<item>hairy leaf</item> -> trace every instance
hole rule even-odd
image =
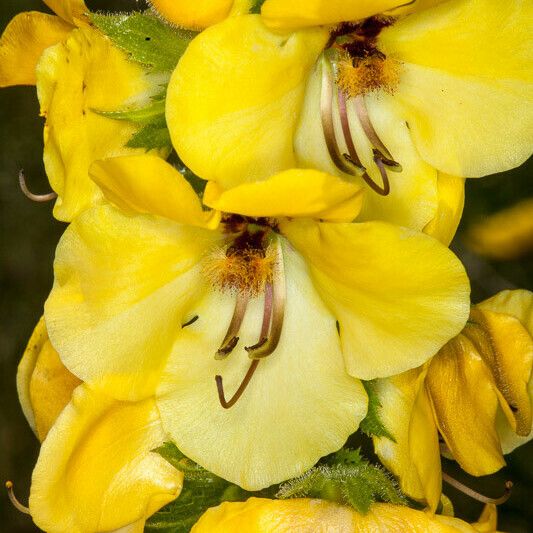
[[[395,442],[395,438],[386,428],[380,418],[380,412],[381,404],[376,389],[376,380],[362,382],[369,398],[367,415],[360,424],[360,428],[367,436],[385,437]]]

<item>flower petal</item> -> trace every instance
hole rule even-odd
[[[214,375],[222,375],[227,399],[237,390],[250,366],[250,360],[244,347],[257,344],[262,322],[263,300],[258,298],[250,301],[239,334],[239,344],[225,360],[215,360],[214,356],[224,337],[235,303],[235,296],[212,292],[193,309],[198,320],[183,330],[173,349],[157,392],[157,404],[166,430],[183,453],[212,472],[249,490],[257,490],[302,474],[316,463],[319,458],[340,448],[366,414],[367,398],[361,383],[346,374],[334,319],[322,303],[311,283],[302,259],[285,244],[284,255],[287,289],[283,327],[278,347],[270,356],[261,361],[245,392],[233,407],[225,410],[219,403]]]
[[[64,20],[74,25],[78,25],[83,22],[85,22],[85,16],[89,11],[83,0],[43,0],[45,4]]]
[[[324,25],[359,20],[399,6],[403,2],[400,0],[359,0],[355,2],[351,0],[293,0],[289,2],[285,0],[268,0],[262,6],[261,15],[268,26],[282,29]]]
[[[220,238],[218,233],[176,224],[163,218],[142,215],[126,216],[110,205],[101,205],[85,212],[68,227],[58,246],[55,264],[55,283],[45,306],[45,318],[51,340],[68,369],[85,381],[97,384],[117,399],[138,399],[153,393],[161,368],[185,319],[184,314],[191,300],[197,297],[197,288],[202,278],[198,266],[200,259]]]
[[[275,175],[264,181],[248,183],[235,187],[224,192],[213,182],[209,182],[204,195],[204,204],[221,211],[253,217],[308,217],[340,221],[353,221],[361,209],[363,192],[361,187],[326,173],[314,170],[292,169]]]
[[[327,31],[309,30],[291,34],[275,34],[266,29],[258,15],[229,18],[201,33],[188,47],[171,79],[167,95],[167,121],[174,146],[183,161],[200,177],[217,182],[225,189],[248,181],[262,180],[278,172],[295,166],[292,142],[307,76],[327,40]]]
[[[171,165],[159,157],[147,155],[117,157],[95,162],[90,169],[90,176],[102,190],[107,199],[115,204],[125,211],[156,215],[161,216],[182,224],[211,228],[216,228],[220,219],[220,214],[204,212],[198,196],[192,187],[182,175]]]
[[[387,56],[404,62],[399,84],[393,96],[403,108],[402,115],[408,123],[416,145],[425,160],[443,172],[458,176],[477,177],[514,168],[526,160],[531,153],[531,136],[533,132],[533,103],[532,76],[533,48],[529,46],[533,19],[533,3],[522,0],[510,0],[503,4],[498,0],[453,0],[405,18],[383,31],[379,38],[379,47]]]
[[[454,237],[461,219],[464,207],[465,193],[465,178],[449,176],[445,174],[439,173],[438,178],[438,195],[439,201],[437,211],[433,219],[426,226],[423,231],[427,234],[437,239],[448,247]]]
[[[65,42],[46,50],[39,63],[37,72],[38,92],[42,114],[46,117],[44,158],[46,170],[52,187],[59,195],[53,214],[60,220],[69,221],[99,198],[100,194],[95,184],[89,179],[88,168],[94,160],[121,155],[141,154],[145,150],[126,148],[126,144],[137,130],[137,126],[126,122],[113,120],[100,115],[95,111],[114,111],[126,105],[146,103],[159,88],[155,80],[147,76],[140,65],[130,62],[124,53],[113,46],[110,40],[95,30],[88,27],[73,31]]]
[[[72,401],[66,408],[44,442],[33,474],[30,498],[30,509],[35,523],[45,531],[80,533],[91,531],[108,531],[122,527],[147,517],[178,496],[182,487],[183,475],[152,450],[164,442],[165,437],[153,399],[135,403],[117,402],[90,390],[84,384],[75,391]]]
[[[347,181],[361,185],[367,192],[359,221],[380,220],[400,225],[421,231],[435,216],[439,200],[437,186],[437,171],[422,160],[415,147],[404,121],[398,115],[393,100],[385,95],[374,96],[370,95],[365,98],[369,116],[378,135],[397,161],[402,165],[402,172],[388,172],[392,191],[385,197],[377,194],[368,187],[360,177],[342,173],[334,164],[330,156],[326,143],[320,115],[321,68],[317,67],[308,80],[305,99],[294,142],[298,165],[307,168],[315,168],[333,175],[340,176]],[[372,180],[381,185],[382,179],[379,170],[373,159],[372,146],[362,128],[354,107],[353,100],[348,99],[346,105],[351,134],[358,156]],[[334,115],[335,136],[341,153],[348,153],[341,125],[339,112],[335,110]]]
[[[495,384],[488,368],[470,340],[461,334],[442,348],[438,354],[432,359],[426,379],[426,385],[432,404],[439,430],[453,456],[465,471],[476,476],[491,474],[505,465],[498,436],[495,427],[495,421],[498,404]]]
[[[58,17],[36,12],[26,12],[18,15],[12,19],[4,31],[0,40],[0,87],[4,87],[16,85],[36,85],[36,68],[38,61],[45,49],[60,42],[65,39],[73,28]]]
[[[307,261],[315,286],[339,322],[343,352],[349,373],[362,379],[390,376],[420,365],[440,349],[442,345],[461,331],[469,314],[469,283],[461,263],[447,248],[428,236],[380,222],[345,224],[316,223],[309,220],[295,220],[281,225],[281,230]]]
[[[414,499],[427,503],[431,510],[435,511],[440,500],[441,490],[441,468],[438,435],[431,408],[424,385],[426,370],[420,368],[406,372],[394,377],[377,381],[377,390],[381,405],[380,417],[385,427],[394,437],[395,441],[382,437],[374,437],[374,447],[381,461],[399,480],[402,491]]]

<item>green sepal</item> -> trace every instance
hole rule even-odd
[[[131,59],[148,67],[154,72],[168,72],[174,69],[196,32],[176,28],[169,25],[150,12],[139,13],[135,12],[128,14],[105,14],[95,13],[91,15],[91,19],[95,26],[112,40],[116,46],[128,53]]]
[[[164,96],[155,98],[152,102],[145,107],[139,108],[115,111],[96,111],[99,115],[116,120],[129,121],[139,124],[149,124],[155,121],[160,121],[165,115],[165,100]]]
[[[250,9],[250,13],[256,14],[260,14],[262,6],[265,2],[267,0],[252,0],[252,5]]]
[[[396,443],[394,436],[386,429],[386,428],[380,418],[380,410],[382,406],[376,389],[377,387],[377,380],[372,380],[370,381],[362,381],[364,387],[368,396],[368,408],[367,415],[360,424],[360,428],[362,432],[371,437],[385,437]]]
[[[362,458],[358,450],[342,450],[329,457],[325,463],[313,468],[300,477],[288,481],[282,484],[275,497],[282,499],[312,497],[332,501],[353,507],[357,511],[364,514],[368,512],[372,503],[378,501],[402,505],[406,505],[409,501],[401,492],[394,478],[381,466],[375,465]]]

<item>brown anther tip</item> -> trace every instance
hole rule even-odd
[[[11,481],[6,481],[5,483],[5,487],[7,490],[11,490],[13,487],[13,482]]]
[[[215,359],[219,360],[224,359],[231,353],[236,346],[239,340],[239,337],[235,336],[234,336],[223,346],[220,347],[217,351],[215,355]]]
[[[259,342],[254,345],[245,347],[245,349],[249,354],[249,358],[254,358],[253,353],[253,352],[261,347],[268,341],[268,337],[263,337]]]

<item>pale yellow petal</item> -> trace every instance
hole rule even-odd
[[[86,22],[85,15],[90,11],[85,4],[84,0],[43,0],[46,5],[56,13],[59,17],[72,24],[79,25]]]
[[[16,85],[36,85],[36,68],[38,61],[45,49],[64,40],[73,28],[58,17],[36,12],[28,12],[20,14],[13,18],[5,29],[0,40],[0,87],[4,87]]]
[[[46,50],[38,64],[37,85],[42,114],[46,117],[44,136],[44,162],[51,186],[59,195],[53,214],[60,220],[69,221],[101,196],[95,184],[89,179],[88,170],[91,163],[95,160],[113,156],[144,153],[142,149],[132,149],[124,147],[138,128],[128,122],[112,120],[101,115],[95,111],[115,111],[129,105],[142,105],[148,103],[152,95],[160,89],[157,81],[147,76],[140,65],[130,62],[124,53],[113,46],[110,40],[89,27],[73,31],[66,41]]]
[[[455,339],[448,343],[431,361],[426,379],[426,385],[433,407],[438,428],[453,456],[465,471],[476,476],[486,475],[496,471],[505,465],[499,440],[495,427],[495,420],[498,407],[498,401],[492,376],[483,359],[466,337],[460,335]]]
[[[435,216],[438,204],[437,171],[422,160],[415,147],[404,121],[396,112],[394,101],[386,95],[375,96],[371,95],[365,98],[369,116],[378,135],[394,157],[402,166],[402,172],[388,172],[391,190],[390,194],[384,197],[377,194],[359,177],[343,173],[336,168],[329,154],[324,135],[320,113],[321,83],[321,68],[318,64],[308,80],[305,99],[295,136],[294,143],[298,165],[307,168],[315,168],[362,186],[366,191],[363,207],[359,220],[380,220],[400,225],[421,231]],[[373,158],[372,146],[365,134],[357,117],[353,101],[349,99],[347,103],[347,111],[352,138],[359,158],[373,181],[381,186],[382,178]],[[337,106],[334,106],[334,124],[337,143],[341,153],[349,153],[345,142]]]
[[[486,504],[477,522],[473,523],[472,525],[476,531],[480,532],[491,533],[497,533],[497,509],[496,505],[492,504]]]
[[[261,12],[263,18],[268,26],[281,29],[313,26],[359,20],[388,10],[402,4],[401,0],[360,0],[356,1],[350,0],[293,0],[289,2],[285,0],[267,0],[263,5]]]
[[[418,501],[425,502],[434,511],[439,503],[441,494],[441,465],[437,430],[424,384],[426,372],[423,368],[418,368],[388,379],[377,380],[377,392],[381,405],[380,418],[389,433],[394,437],[394,441],[386,437],[374,437],[374,448],[380,460],[398,479],[403,492]]]
[[[464,206],[465,194],[465,179],[440,173],[438,175],[438,206],[437,211],[433,219],[428,223],[424,229],[425,233],[437,239],[445,245],[448,246],[453,240],[462,216]]]
[[[533,198],[528,198],[508,208],[491,215],[475,224],[469,228],[466,237],[468,246],[477,254],[497,260],[509,260],[518,259],[529,254],[533,249]]]
[[[152,451],[166,440],[153,399],[135,403],[118,402],[90,390],[85,384],[76,390],[71,403],[67,406],[44,442],[33,474],[30,498],[30,509],[35,523],[43,530],[58,533],[90,533],[116,529],[146,518],[179,495],[184,475]]]
[[[222,211],[253,217],[309,217],[337,221],[353,221],[360,212],[364,192],[361,187],[326,173],[314,170],[292,169],[275,175],[264,181],[243,184],[224,192],[213,182],[208,183],[204,196],[204,204]]]
[[[192,187],[182,175],[172,166],[159,157],[147,155],[117,157],[95,162],[90,169],[90,176],[102,190],[107,199],[127,212],[134,212],[161,216],[182,224],[213,228],[217,226],[220,218],[219,214],[211,212],[204,212],[198,196]]]
[[[295,167],[292,142],[308,74],[326,42],[328,33],[320,30],[308,30],[290,34],[275,34],[266,29],[258,14],[231,18],[204,31],[190,44],[173,75],[168,89],[166,116],[173,143],[181,159],[200,177],[217,182],[224,188],[264,179],[280,171]]]
[[[451,252],[437,241],[425,235],[387,224],[376,222],[345,224],[316,223],[309,220],[295,220],[281,225],[281,230],[307,261],[316,287],[339,322],[342,345],[348,371],[351,375],[364,379],[390,376],[420,365],[437,352],[442,345],[461,331],[469,314],[469,283],[461,263]]]
[[[514,168],[527,159],[531,153],[531,138],[533,134],[533,79],[532,72],[533,50],[530,45],[533,16],[533,4],[526,0],[510,0],[503,3],[498,0],[452,0],[405,18],[382,31],[379,38],[379,47],[387,56],[403,63],[399,84],[393,96],[402,109],[403,118],[407,121],[417,148],[424,159],[441,171],[456,176],[477,177]]]
[[[74,389],[81,384],[80,380],[70,373],[61,362],[57,353],[49,342],[43,317],[41,318],[32,335],[18,368],[17,379],[17,387],[22,408],[30,425],[35,432],[40,441],[43,441],[59,415],[70,400]]]
[[[287,289],[284,320],[280,341],[275,351],[261,362],[241,398],[228,410],[219,404],[215,375],[222,375],[226,399],[231,398],[252,364],[244,347],[254,345],[259,341],[263,312],[263,297],[252,299],[248,305],[236,348],[225,360],[215,360],[215,353],[221,344],[229,325],[235,303],[235,295],[213,292],[191,309],[191,313],[198,316],[197,321],[186,327],[174,346],[157,391],[157,402],[165,429],[182,452],[212,472],[249,490],[257,490],[302,474],[314,465],[320,457],[339,449],[357,428],[367,409],[367,397],[361,383],[346,374],[334,318],[324,305],[311,284],[304,262],[286,243],[283,247]]]
[[[197,288],[202,278],[198,262],[211,249],[220,237],[216,232],[176,224],[166,219],[144,215],[126,216],[110,205],[101,205],[85,212],[70,225],[61,239],[56,253],[54,286],[45,306],[45,316],[50,338],[65,364],[73,373],[89,383],[96,383],[118,399],[135,399],[153,394],[161,368],[183,323],[189,318],[184,316],[188,305],[197,295]]]
[[[242,14],[247,12],[250,6],[250,0],[197,0],[193,2],[189,0],[149,0],[150,5],[164,18],[168,21],[180,27],[192,29],[203,29],[216,23],[220,22],[230,15]]]

